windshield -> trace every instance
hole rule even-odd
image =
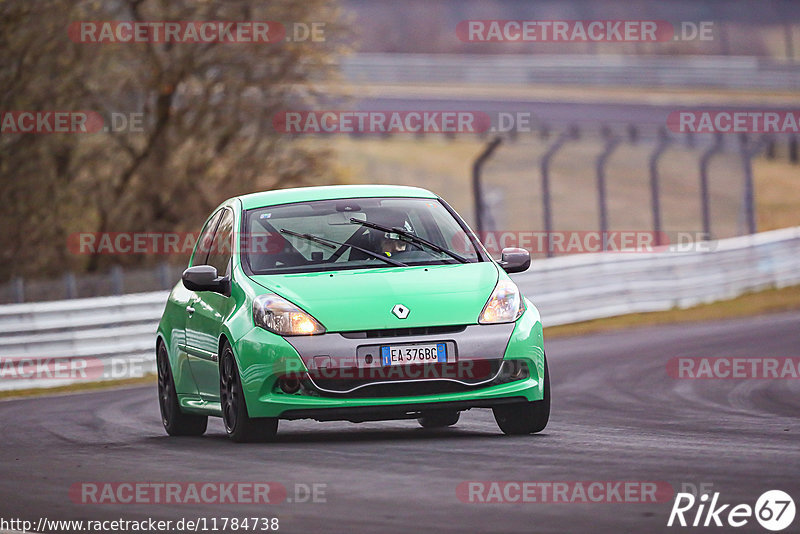
[[[304,202],[246,210],[244,234],[242,241],[242,256],[253,274],[272,274],[384,267],[448,264],[482,261],[462,226],[439,200],[419,198],[357,198]]]

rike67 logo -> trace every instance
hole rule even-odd
[[[757,499],[754,507],[744,503],[735,505],[719,503],[720,492],[714,492],[710,499],[708,494],[703,494],[698,498],[690,493],[677,493],[667,524],[668,527],[676,526],[691,527],[727,526],[737,528],[746,525],[754,517],[761,526],[770,531],[782,531],[792,524],[796,511],[795,504],[791,496],[780,490],[771,490],[765,492]]]

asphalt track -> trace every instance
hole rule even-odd
[[[237,445],[227,441],[219,419],[213,419],[205,438],[168,438],[161,428],[154,386],[0,403],[2,442],[0,466],[0,518],[85,519],[278,516],[281,532],[515,532],[634,533],[698,531],[729,532],[730,528],[682,529],[665,527],[672,502],[621,504],[486,504],[461,502],[455,495],[459,482],[473,480],[577,481],[667,481],[677,492],[683,483],[711,483],[723,502],[753,504],[762,491],[784,489],[800,505],[800,380],[675,380],[666,373],[666,361],[677,356],[800,356],[800,312],[740,320],[659,327],[546,341],[551,369],[553,398],[551,423],[543,434],[525,437],[503,437],[487,409],[465,412],[456,428],[424,431],[411,421],[353,424],[347,423],[281,422],[277,444]],[[67,495],[71,484],[87,481],[259,481],[276,481],[291,489],[296,484],[326,484],[325,503],[285,503],[270,505],[176,505],[74,504]],[[753,520],[738,532],[766,532]],[[785,532],[800,531],[799,516]]]

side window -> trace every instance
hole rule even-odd
[[[224,276],[227,271],[229,262],[231,258],[233,229],[233,215],[230,210],[225,209],[213,239],[206,263],[216,268],[219,276]]]
[[[201,232],[200,236],[195,246],[195,250],[192,257],[191,266],[203,265],[206,264],[208,253],[211,248],[212,240],[217,223],[221,214],[220,210],[209,219]]]

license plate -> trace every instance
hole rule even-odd
[[[386,366],[395,365],[403,365],[421,363],[426,363],[447,362],[447,358],[446,343],[436,343],[434,344],[401,345],[381,346],[381,351],[382,365]]]

